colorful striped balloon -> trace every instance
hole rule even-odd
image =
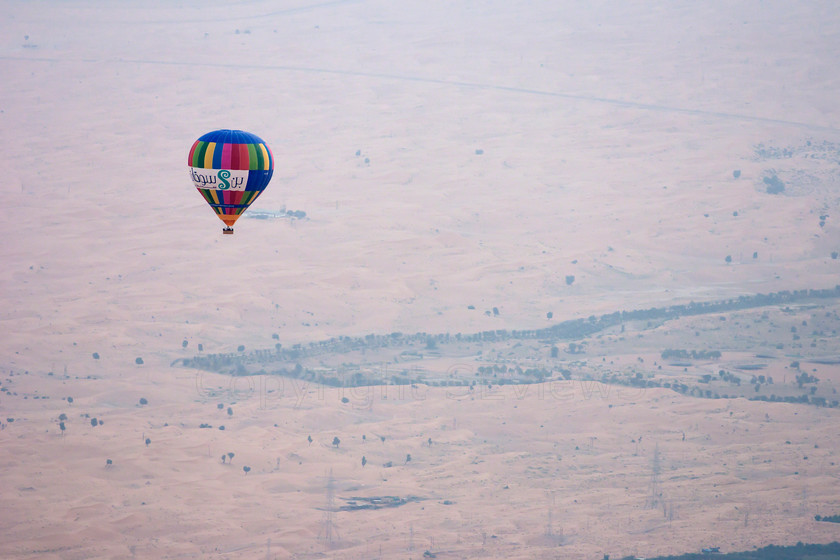
[[[267,186],[273,174],[274,162],[272,153],[267,144],[258,136],[244,131],[223,129],[210,132],[200,137],[193,145],[189,153],[188,162],[191,177],[196,188],[225,224],[224,233],[232,233],[234,223]]]

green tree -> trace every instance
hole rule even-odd
[[[340,444],[340,439],[336,436],[335,436],[331,444],[337,448],[338,448]]]

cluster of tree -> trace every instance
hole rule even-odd
[[[542,368],[523,368],[518,365],[509,367],[505,364],[492,364],[494,365],[478,366],[476,376],[482,375],[487,376],[491,375],[495,378],[500,374],[506,374],[512,377],[525,378],[533,378],[539,381],[552,377],[559,372],[565,379],[570,379],[572,373],[567,370],[556,368],[552,369]]]
[[[765,146],[762,142],[754,147],[756,156],[763,159],[785,159],[793,157],[794,152],[793,148],[789,147],[780,148],[773,146]]]
[[[840,515],[833,515],[827,516],[815,515],[815,520],[818,521],[837,523],[840,523]]]
[[[661,352],[662,359],[683,359],[706,360],[711,360],[720,359],[721,355],[721,352],[716,350],[696,350],[674,349],[667,349]]]
[[[815,376],[809,374],[804,372],[796,376],[796,380],[799,387],[802,388],[804,384],[813,383],[818,383],[819,379]]]
[[[840,401],[836,400],[829,401],[824,397],[811,395],[811,396],[805,394],[797,396],[790,396],[780,397],[772,393],[769,397],[762,395],[750,397],[750,400],[754,400],[772,402],[781,402],[805,404],[809,404],[821,407],[838,408],[840,405]]]
[[[721,369],[718,373],[721,380],[728,382],[735,385],[740,386],[741,382],[739,377],[731,373]]]
[[[505,364],[493,364],[495,365],[481,366],[477,367],[477,374],[484,375],[494,375],[500,373],[507,373],[508,369]]]
[[[799,541],[796,545],[788,546],[771,545],[750,551],[723,553],[714,553],[715,558],[721,560],[812,560],[818,557],[826,560],[840,558],[840,543],[834,542],[827,544],[805,544]],[[679,555],[652,557],[648,557],[648,560],[708,560],[709,554],[701,552]],[[629,556],[622,560],[631,560],[636,557]]]
[[[763,375],[757,375],[759,376],[752,375],[750,383],[753,384],[765,384],[772,385],[774,382],[772,377]]]
[[[667,388],[688,396],[713,399],[744,397],[756,401],[807,404],[822,407],[836,408],[840,407],[840,401],[835,400],[829,401],[823,397],[804,394],[797,396],[788,396],[782,397],[772,394],[770,396],[762,395],[751,396],[722,394],[718,392],[696,386],[692,386],[676,381],[667,381],[655,379],[645,379],[641,373],[636,373],[635,376],[612,374],[602,376],[600,381],[604,383],[644,388],[653,387]],[[712,377],[707,375],[697,381],[701,383],[706,382]]]
[[[777,175],[773,174],[763,178],[763,182],[765,183],[766,187],[766,192],[769,194],[779,194],[785,191],[785,187],[784,182],[779,179]]]

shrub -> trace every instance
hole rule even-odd
[[[769,194],[779,194],[785,191],[785,186],[783,182],[774,174],[764,178],[763,181],[766,186],[766,192]]]

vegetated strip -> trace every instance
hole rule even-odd
[[[718,552],[718,547],[709,547],[702,552],[668,556],[648,557],[648,560],[709,560],[711,556],[717,560],[831,560],[840,560],[840,543],[835,541],[827,544],[806,544],[799,542],[795,545],[788,546],[770,545],[750,551],[722,553]],[[635,557],[625,557],[629,559]]]
[[[468,334],[435,334],[423,333],[407,334],[396,332],[385,335],[368,334],[362,337],[342,336],[303,345],[298,343],[287,349],[278,344],[274,349],[259,349],[244,353],[217,353],[177,359],[170,365],[213,371],[231,371],[236,374],[249,375],[245,364],[288,363],[300,368],[299,360],[324,355],[341,354],[364,349],[398,348],[421,343],[433,348],[468,342],[497,342],[510,339],[534,339],[549,342],[586,338],[600,331],[632,321],[671,320],[686,316],[694,316],[819,300],[840,298],[840,284],[833,288],[784,291],[706,302],[700,302],[628,311],[617,311],[613,313],[563,321],[549,327],[525,330],[491,330]],[[288,371],[291,376],[298,376],[300,371]]]

